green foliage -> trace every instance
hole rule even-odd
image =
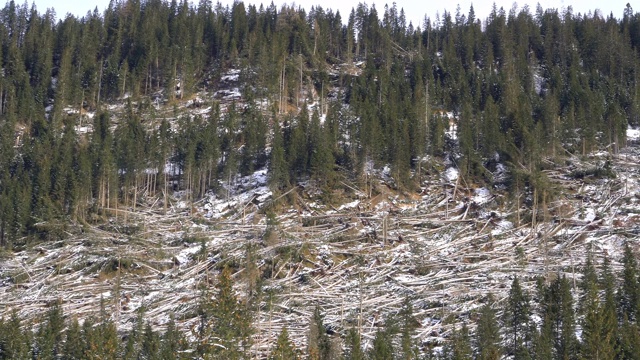
[[[471,341],[468,328],[465,323],[460,330],[456,330],[455,328],[451,336],[450,340],[447,344],[447,346],[444,350],[444,358],[448,360],[469,360],[473,359],[473,354],[471,345]]]
[[[624,250],[623,264],[622,285],[619,289],[618,294],[618,298],[620,313],[620,318],[625,317],[632,322],[638,319],[638,314],[640,303],[640,286],[638,282],[638,267],[635,255],[630,246],[629,243],[625,243]]]
[[[315,307],[313,315],[310,320],[307,351],[309,355],[309,359],[318,360],[326,360],[330,359],[331,353],[331,342],[323,322],[323,316],[319,307]]]
[[[251,313],[246,305],[238,301],[233,289],[233,283],[230,269],[226,266],[220,274],[216,286],[215,298],[211,300],[206,292],[203,293],[199,310],[200,316],[200,322],[198,351],[200,355],[207,359],[244,359],[249,357],[248,351],[251,347],[253,330]]]
[[[485,305],[483,305],[480,311],[476,333],[475,343],[476,355],[476,359],[481,360],[497,360],[501,358],[502,353],[500,329],[496,313],[492,305],[493,297],[489,296]]]
[[[588,177],[593,177],[597,179],[604,178],[616,178],[616,173],[611,169],[611,165],[610,161],[606,161],[602,166],[597,166],[593,168],[585,169],[579,169],[573,170],[570,174],[571,177],[578,179],[582,179]]]
[[[528,294],[522,288],[517,277],[512,282],[504,313],[505,332],[504,336],[508,344],[507,353],[517,358],[521,359],[529,357],[529,350],[527,346],[527,341],[529,337],[530,323],[530,316],[531,312]]]
[[[392,341],[392,337],[394,333],[394,329],[388,326],[386,326],[378,329],[375,334],[373,341],[372,347],[368,353],[368,358],[374,360],[393,360],[395,353],[394,347]]]
[[[347,333],[346,338],[345,344],[345,348],[343,356],[345,360],[365,360],[365,355],[361,345],[361,337],[356,328],[350,328]]]
[[[477,19],[471,8],[468,15],[445,13],[437,27],[429,20],[420,27],[407,26],[402,10],[388,6],[380,15],[374,7],[358,4],[348,18],[330,9],[246,6],[240,1],[227,8],[207,2],[129,1],[112,3],[102,14],[95,10],[81,18],[70,16],[56,23],[53,11],[42,13],[11,1],[5,5],[0,30],[1,55],[4,72],[1,84],[0,129],[0,247],[24,246],[25,236],[54,240],[65,233],[44,226],[68,216],[75,220],[99,219],[122,205],[135,207],[139,196],[167,195],[170,182],[194,201],[239,174],[247,175],[268,165],[270,187],[276,194],[312,177],[323,190],[330,190],[338,171],[357,180],[366,165],[390,166],[393,185],[406,190],[415,186],[415,172],[426,154],[441,156],[449,149],[467,180],[492,181],[485,168],[490,161],[509,163],[516,187],[528,186],[540,196],[551,187],[542,174],[543,158],[563,155],[562,149],[585,154],[601,145],[615,154],[624,143],[627,124],[640,124],[640,100],[636,78],[639,16],[629,7],[623,20],[539,9],[534,16],[527,7],[509,14],[495,9],[487,19]],[[191,117],[180,113],[180,105],[198,91],[224,82],[221,76],[229,69],[239,70],[243,99],[222,107],[215,101],[207,115]],[[157,127],[146,127],[146,119],[161,120],[149,105],[160,93],[176,109],[174,133],[166,120]],[[65,109],[96,112],[91,135],[76,134],[79,117]],[[126,94],[125,111],[115,130],[105,104],[122,100]],[[607,164],[595,168],[575,170],[573,176],[614,177]],[[338,77],[331,77],[325,69],[334,64],[346,64]],[[172,160],[178,171],[167,174],[164,166]],[[306,103],[321,100],[310,115]],[[15,129],[27,129],[17,143]],[[444,132],[455,125],[455,139]],[[272,106],[267,112],[262,108],[263,100]]]
[[[287,327],[283,328],[278,337],[275,345],[269,356],[269,360],[297,360],[299,357],[297,351],[295,347],[290,340],[288,334]]]

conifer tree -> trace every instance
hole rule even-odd
[[[36,339],[36,343],[33,351],[36,357],[40,359],[54,359],[58,357],[62,354],[62,347],[64,321],[61,307],[59,301],[56,301],[47,313],[46,320],[37,332]]]
[[[580,305],[580,311],[583,315],[582,322],[582,333],[581,356],[586,359],[613,359],[614,353],[611,330],[607,324],[606,309],[604,304],[600,301],[599,294],[598,278],[592,262],[592,255],[589,251],[584,268],[581,284],[582,295]]]
[[[160,351],[160,340],[159,336],[153,329],[149,323],[147,322],[142,335],[141,348],[139,357],[144,359],[153,360],[161,360]]]
[[[280,333],[278,337],[275,345],[269,357],[269,360],[296,360],[299,358],[295,347],[291,342],[289,338],[287,329],[285,326]]]
[[[640,330],[637,324],[628,320],[626,313],[624,313],[620,326],[618,336],[618,354],[620,359],[638,359],[640,352]]]
[[[202,311],[206,314],[203,337],[204,342],[201,351],[205,359],[244,359],[248,357],[248,351],[252,343],[251,337],[253,332],[251,324],[251,314],[245,305],[239,302],[233,290],[233,283],[230,269],[225,267],[218,277],[216,288],[215,299],[210,302],[205,300],[205,307]]]
[[[414,318],[412,302],[407,296],[403,301],[402,306],[398,314],[400,337],[400,355],[402,359],[409,360],[418,359],[419,353],[418,348],[413,338],[415,332],[419,325],[418,321]]]
[[[507,347],[506,352],[517,359],[525,359],[529,358],[529,351],[527,343],[530,327],[530,307],[529,298],[526,292],[521,287],[517,277],[515,277],[512,283],[504,313],[505,319],[505,338],[507,342]]]
[[[625,243],[624,248],[624,252],[622,260],[623,264],[622,285],[619,289],[618,293],[618,297],[620,317],[623,318],[625,315],[629,321],[636,321],[639,309],[640,293],[640,287],[638,283],[638,272],[637,261],[629,243]]]
[[[468,328],[464,323],[461,329],[457,330],[455,328],[448,343],[448,347],[444,350],[445,354],[445,358],[448,360],[469,360],[473,359],[473,353],[471,345],[471,341]]]
[[[362,348],[361,343],[360,335],[356,328],[350,328],[347,333],[344,354],[343,356],[345,360],[365,360],[365,355]]]
[[[390,360],[394,359],[395,351],[392,340],[394,332],[393,325],[388,323],[383,327],[378,328],[375,334],[373,341],[372,347],[369,351],[368,358],[372,360]]]
[[[487,299],[487,303],[481,307],[479,316],[475,339],[476,359],[481,360],[496,360],[500,359],[502,354],[500,330],[497,318],[496,313],[492,306],[493,297],[490,295]]]
[[[318,111],[314,110],[309,130],[310,132],[309,144],[310,148],[310,168],[312,177],[316,179],[321,185],[328,185],[332,184],[334,159],[333,154],[329,145],[327,130],[325,126],[321,126]]]
[[[30,348],[29,337],[22,330],[22,322],[16,312],[13,312],[9,320],[4,321],[0,321],[0,353],[4,359],[29,359],[29,346]]]
[[[320,308],[316,307],[310,321],[308,339],[308,348],[307,350],[309,359],[316,360],[326,360],[330,359],[331,349],[331,342],[326,330]]]
[[[185,358],[181,354],[185,353],[187,342],[182,333],[176,327],[174,314],[171,314],[167,328],[161,339],[160,350],[160,357],[164,360],[175,360]]]
[[[280,191],[288,187],[289,183],[288,169],[285,157],[285,146],[282,132],[277,119],[274,119],[273,124],[273,137],[269,162],[269,185],[272,191]]]
[[[80,326],[78,322],[77,318],[74,318],[68,326],[65,332],[65,338],[63,350],[63,360],[79,360],[83,359],[83,355],[84,343]]]
[[[599,280],[600,286],[604,291],[602,302],[602,313],[601,332],[602,340],[600,349],[602,354],[602,359],[609,359],[617,356],[617,351],[616,344],[618,333],[618,323],[616,314],[615,287],[615,276],[611,273],[608,257],[605,257],[602,266],[602,268]]]

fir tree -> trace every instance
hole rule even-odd
[[[512,283],[504,313],[505,319],[505,338],[507,342],[507,347],[506,352],[517,359],[525,359],[529,358],[529,350],[527,344],[528,333],[530,329],[530,309],[529,298],[527,294],[521,287],[517,277],[515,277]]]
[[[412,302],[407,296],[403,301],[402,306],[398,314],[400,338],[400,355],[403,359],[408,360],[418,359],[419,353],[417,345],[413,338],[415,334],[416,330],[419,326],[419,322],[414,318]]]
[[[0,321],[0,331],[0,354],[2,354],[3,359],[29,359],[29,346],[30,348],[29,337],[22,330],[22,323],[17,313],[13,312],[9,320],[5,321]]]
[[[469,360],[473,359],[473,353],[471,345],[471,341],[468,328],[465,323],[460,330],[454,330],[449,340],[448,345],[444,352],[445,352],[445,358],[448,360]]]
[[[493,297],[490,295],[487,299],[487,303],[481,307],[479,316],[475,339],[476,359],[481,360],[496,360],[500,359],[502,354],[500,330],[497,318],[496,313],[492,306]]]
[[[232,360],[247,358],[252,342],[251,338],[253,331],[251,324],[251,314],[245,305],[239,302],[234,292],[230,269],[225,267],[218,277],[216,288],[215,299],[203,309],[207,315],[204,326],[202,355],[206,358],[214,359],[223,358]]]
[[[278,337],[275,345],[269,357],[269,360],[296,360],[299,358],[295,347],[291,342],[289,338],[287,328],[283,328]]]
[[[630,321],[635,321],[638,315],[640,296],[640,288],[638,284],[638,274],[637,261],[629,243],[625,243],[623,259],[623,264],[622,285],[619,289],[618,294],[620,314],[620,318],[625,317]]]
[[[368,358],[372,360],[392,360],[395,355],[395,351],[392,338],[394,330],[393,329],[393,325],[386,324],[386,326],[378,328],[375,334],[373,341],[372,347],[369,351]]]
[[[365,360],[365,355],[362,348],[361,343],[360,335],[356,328],[350,328],[347,333],[346,340],[345,348],[343,356],[345,360]]]
[[[65,332],[65,338],[63,352],[63,360],[79,360],[83,359],[83,355],[84,341],[82,337],[81,329],[79,324],[77,318],[74,318],[68,326]]]
[[[331,349],[331,342],[326,330],[321,312],[319,307],[316,307],[310,321],[308,339],[308,350],[309,359],[318,360],[326,360],[330,359]]]

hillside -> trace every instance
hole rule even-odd
[[[589,353],[588,344],[608,345],[614,339],[621,358],[640,348],[640,279],[635,261],[640,217],[640,73],[640,15],[627,6],[623,19],[539,9],[495,9],[487,19],[476,19],[473,12],[442,15],[415,28],[394,5],[381,11],[361,3],[344,18],[330,9],[221,4],[153,1],[113,2],[105,12],[61,19],[9,2],[0,13],[0,303],[0,358],[59,356],[73,329],[86,344],[83,357],[152,358],[147,347],[181,344],[168,358],[267,358],[279,348],[284,328],[300,353],[321,358],[353,357],[355,338],[371,358],[395,345],[406,359],[435,353],[451,360],[470,330],[475,338],[490,332],[481,323],[488,308],[502,328],[499,353],[518,358],[522,347],[542,359],[541,349],[554,349],[551,355]],[[593,319],[625,330],[591,341]],[[520,320],[512,313],[520,285],[530,297]],[[92,328],[109,339],[91,347]],[[479,359],[482,346],[475,342],[467,347]],[[177,328],[185,339],[168,341]],[[22,340],[12,341],[11,329],[18,331]],[[21,350],[6,350],[20,342]]]
[[[599,152],[583,158],[570,157],[571,166],[558,166],[546,171],[559,196],[536,209],[538,220],[533,225],[531,211],[520,207],[521,225],[517,225],[517,209],[504,190],[477,187],[461,178],[449,178],[434,169],[423,180],[421,189],[406,194],[389,189],[384,171],[373,174],[371,196],[346,181],[341,187],[340,201],[326,206],[310,184],[293,189],[293,206],[279,207],[279,213],[271,212],[273,200],[262,171],[240,179],[222,196],[211,194],[190,207],[176,193],[165,215],[155,199],[140,205],[135,212],[124,208],[105,225],[68,225],[65,240],[34,244],[27,249],[3,255],[2,314],[7,317],[15,309],[23,317],[37,319],[43,308],[60,298],[65,314],[82,318],[98,311],[103,302],[122,331],[130,330],[141,306],[145,308],[144,318],[160,330],[169,322],[169,314],[175,314],[180,328],[193,336],[198,320],[195,316],[201,285],[212,283],[223,266],[232,267],[238,295],[245,297],[259,290],[254,351],[263,352],[270,348],[284,325],[297,345],[304,349],[309,319],[317,305],[326,313],[326,325],[343,336],[350,327],[359,326],[366,345],[387,315],[396,313],[405,297],[411,299],[419,325],[415,336],[422,344],[439,344],[457,323],[466,322],[491,292],[498,304],[506,299],[510,279],[517,275],[526,288],[533,288],[537,277],[551,278],[563,274],[578,283],[587,248],[591,250],[599,263],[605,255],[612,260],[612,269],[619,270],[623,243],[637,238],[640,209],[638,194],[640,150],[634,142],[615,156]],[[588,176],[578,179],[574,174],[604,166],[606,160],[617,176],[613,179]]]

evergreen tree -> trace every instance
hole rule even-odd
[[[393,344],[394,325],[388,323],[383,327],[378,328],[375,334],[373,341],[372,347],[369,351],[368,358],[372,360],[392,360],[395,355],[395,350]]]
[[[582,295],[580,305],[581,313],[583,314],[582,323],[582,333],[581,354],[582,358],[589,359],[610,359],[614,358],[614,351],[611,330],[607,323],[606,310],[605,305],[600,301],[599,292],[598,279],[595,268],[592,263],[592,256],[589,251],[584,268],[581,284]]]
[[[296,360],[299,358],[295,347],[291,342],[289,338],[287,329],[284,327],[278,337],[275,345],[269,357],[269,360]]]
[[[497,318],[496,313],[492,306],[493,297],[490,295],[487,299],[487,303],[481,307],[479,316],[475,339],[476,359],[481,360],[496,360],[500,359],[502,354],[500,330]]]
[[[617,351],[616,344],[618,333],[618,323],[616,313],[615,288],[615,278],[610,269],[608,257],[605,257],[603,263],[599,281],[604,292],[604,297],[602,300],[602,312],[601,333],[602,340],[600,349],[602,354],[603,359],[617,357]]]
[[[512,282],[504,313],[505,319],[505,337],[507,344],[506,352],[517,359],[525,359],[529,358],[529,351],[527,343],[530,327],[530,307],[529,298],[527,294],[521,287],[517,277]]]
[[[621,318],[625,317],[630,321],[634,321],[637,317],[639,309],[640,293],[640,288],[638,282],[638,274],[637,261],[629,243],[625,243],[623,259],[623,264],[622,285],[619,289],[618,294],[619,309]]]
[[[0,345],[0,353],[3,359],[29,359],[29,348],[30,347],[29,338],[22,330],[22,323],[16,312],[13,312],[10,319],[6,321],[0,321]]]
[[[446,360],[469,360],[473,359],[473,354],[469,332],[468,327],[464,323],[460,330],[454,330],[448,343],[447,347],[444,351]]]
[[[74,318],[68,326],[65,332],[65,338],[63,352],[63,360],[79,360],[83,359],[84,339],[83,341],[81,329],[79,324],[77,318]]]
[[[315,307],[312,318],[310,320],[308,340],[308,350],[309,359],[320,360],[326,360],[330,359],[331,351],[331,342],[326,330],[321,312],[319,307]]]
[[[400,355],[402,359],[409,360],[418,359],[419,351],[416,343],[413,338],[415,334],[416,330],[419,326],[419,322],[414,318],[413,311],[413,307],[411,301],[407,296],[403,301],[402,306],[398,315],[400,336]]]
[[[203,331],[203,341],[202,355],[207,359],[216,359],[220,358],[231,359],[244,359],[248,357],[248,351],[251,347],[253,330],[251,324],[251,315],[246,305],[239,302],[233,290],[233,283],[230,269],[225,267],[218,277],[216,288],[215,298],[208,306],[206,301],[203,311],[206,315]]]
[[[62,346],[64,322],[62,311],[59,301],[56,301],[47,313],[46,322],[40,328],[36,336],[36,343],[33,351],[35,356],[40,359],[54,359],[60,356],[62,352]]]
[[[160,354],[160,339],[159,335],[155,332],[149,323],[147,323],[144,329],[144,333],[142,335],[141,348],[139,357],[144,359],[155,360],[159,360],[162,358]]]
[[[288,187],[289,183],[288,169],[285,157],[285,146],[281,129],[277,120],[273,121],[273,138],[271,146],[271,150],[269,164],[269,185],[272,191],[280,191],[285,189]]]
[[[176,328],[175,319],[174,315],[171,313],[167,328],[161,339],[160,350],[160,358],[164,360],[176,360],[185,358],[182,354],[185,353],[187,342],[180,330]]]
[[[322,185],[328,185],[332,184],[334,159],[328,139],[327,129],[320,124],[320,119],[317,110],[314,110],[310,126],[310,137],[309,141],[310,151],[310,168],[312,177],[318,181]]]
[[[640,359],[640,330],[637,324],[630,321],[626,318],[626,312],[623,316],[618,335],[618,354],[620,359]]]
[[[356,328],[350,328],[347,333],[346,340],[346,344],[343,356],[344,360],[365,360],[365,355],[362,348],[361,343],[360,335]]]

